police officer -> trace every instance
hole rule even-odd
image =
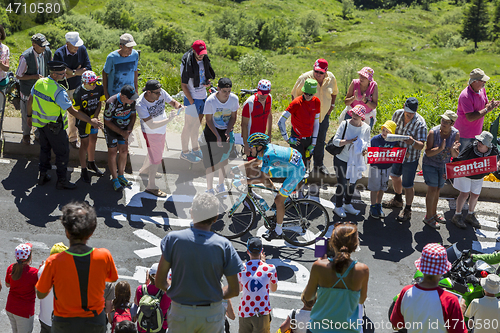
[[[48,64],[50,74],[49,77],[38,79],[31,90],[31,94],[28,100],[28,108],[27,113],[29,126],[33,125],[39,129],[40,133],[40,152],[39,175],[38,184],[43,185],[52,179],[46,172],[52,168],[50,162],[52,149],[56,156],[56,163],[58,180],[56,186],[57,189],[73,189],[77,187],[67,179],[67,166],[69,159],[69,144],[66,132],[68,125],[66,110],[80,120],[90,123],[92,126],[102,128],[102,123],[97,119],[92,119],[84,113],[74,109],[66,91],[56,82],[65,79],[67,66],[64,62],[54,61],[50,61]]]

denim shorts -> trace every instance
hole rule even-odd
[[[414,180],[416,175],[416,171],[418,166],[418,160],[411,162],[405,162],[401,164],[395,162],[392,166],[391,173],[390,175],[399,177],[402,176],[402,184],[403,188],[412,188],[414,185]]]
[[[194,99],[194,103],[196,107],[196,114],[193,112],[188,111],[188,109],[186,109],[186,114],[193,117],[196,117],[200,115],[203,115],[205,103],[206,99]],[[187,98],[184,98],[184,105],[187,106],[191,105],[191,104]]]
[[[426,184],[427,185],[431,187],[436,187],[441,188],[444,186],[445,180],[442,175],[445,175],[445,167],[437,167],[430,165],[423,164],[422,168],[423,172],[423,176]]]

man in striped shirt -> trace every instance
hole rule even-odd
[[[410,221],[411,217],[411,207],[414,196],[414,181],[421,151],[424,147],[427,136],[427,128],[426,123],[423,117],[417,113],[418,105],[418,99],[411,97],[405,101],[404,109],[400,109],[394,112],[392,119],[397,125],[395,134],[409,136],[409,138],[399,143],[400,147],[407,148],[407,150],[403,164],[393,164],[392,169],[390,174],[395,194],[394,198],[388,201],[383,202],[384,208],[399,208],[403,207],[402,195],[403,187],[405,191],[406,206],[397,217],[400,222]]]

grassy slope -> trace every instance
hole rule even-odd
[[[206,37],[206,28],[212,25],[223,10],[246,11],[249,15],[265,18],[284,15],[297,24],[305,12],[313,10],[323,15],[323,21],[320,42],[297,46],[287,54],[268,51],[262,52],[276,67],[275,74],[268,78],[272,80],[277,112],[287,106],[289,92],[299,74],[310,69],[315,59],[322,57],[329,61],[329,68],[337,77],[340,92],[336,109],[337,115],[343,108],[343,95],[352,77],[353,69],[357,70],[364,66],[369,66],[375,69],[375,79],[379,84],[380,102],[402,94],[410,94],[416,91],[435,92],[442,87],[428,83],[415,82],[395,75],[397,70],[409,66],[416,66],[432,73],[450,68],[457,68],[463,71],[463,78],[458,82],[465,86],[468,72],[475,67],[480,67],[495,80],[499,77],[495,65],[500,61],[500,56],[487,50],[488,43],[481,43],[478,52],[467,54],[464,50],[471,47],[472,43],[458,49],[435,47],[431,41],[432,32],[446,25],[453,29],[458,30],[462,8],[453,6],[444,1],[432,5],[429,12],[416,7],[387,10],[355,11],[352,20],[340,19],[341,3],[334,1],[308,0],[248,0],[239,3],[227,0],[207,0],[159,1],[147,0],[135,3],[136,9],[133,15],[137,21],[146,16],[153,16],[157,22],[176,22],[187,32],[189,42]],[[162,75],[177,75],[181,54],[169,55],[170,63],[161,62],[158,55],[151,52],[143,52],[140,66],[145,79],[149,76]],[[240,75],[237,62],[211,53],[211,57],[218,76],[228,76],[232,78],[236,89],[247,88],[258,79]],[[28,34],[25,30],[7,38],[6,43],[11,49],[13,64],[17,63],[18,55],[30,44]],[[102,68],[106,55],[115,47],[109,47],[88,51],[95,70],[99,72]],[[81,2],[73,9],[75,13],[89,15],[89,11],[103,8],[107,1],[86,0]],[[213,41],[208,46],[209,52],[228,42],[212,37]],[[139,45],[138,49],[149,50],[145,45]],[[249,53],[256,51],[248,48]]]

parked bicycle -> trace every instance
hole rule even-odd
[[[229,239],[240,237],[249,231],[257,220],[257,214],[261,216],[267,229],[272,230],[276,227],[276,212],[268,205],[266,200],[254,193],[257,189],[268,193],[267,197],[274,198],[274,195],[279,195],[277,190],[254,184],[242,184],[240,175],[236,175],[228,191],[219,193],[216,195],[220,203],[218,220],[211,226],[213,231]],[[316,239],[325,235],[328,229],[330,221],[328,213],[324,206],[314,200],[306,199],[297,199],[292,194],[285,204],[285,214],[283,224],[283,237],[286,242],[298,246],[306,246],[315,243]]]

